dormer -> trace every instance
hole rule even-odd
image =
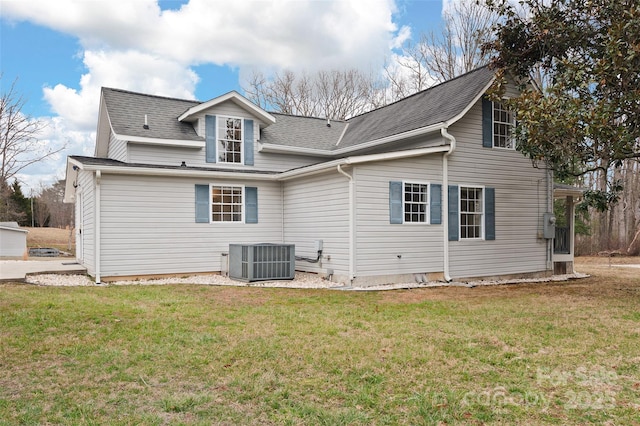
[[[260,129],[275,123],[275,117],[257,106],[235,91],[225,94],[190,108],[178,117],[178,121],[185,123],[192,123],[198,135],[205,139],[206,162],[211,163],[235,165],[239,164],[254,165],[254,143],[260,134]]]

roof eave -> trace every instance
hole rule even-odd
[[[408,131],[392,135],[367,142],[331,151],[333,155],[341,155],[358,151],[375,147],[400,140],[406,139],[431,133],[438,131],[446,126],[446,123],[441,122]]]
[[[554,198],[563,198],[569,196],[574,197],[578,199],[583,197],[586,190],[585,188],[573,187],[562,187],[558,188],[554,187],[553,192]]]
[[[207,109],[226,101],[230,100],[249,110],[262,119],[266,124],[274,124],[276,121],[275,117],[261,108],[257,106],[235,91],[232,91],[225,94],[190,108],[178,117],[178,121],[191,121],[194,117],[196,115]]]
[[[174,146],[186,148],[205,148],[205,140],[195,140],[173,139],[166,139],[150,137],[144,137],[128,135],[113,134],[118,139],[133,143],[144,144],[157,145],[170,146]]]
[[[65,180],[65,190],[63,198],[63,203],[74,203],[76,198],[76,192],[78,171],[83,169],[82,163],[72,158],[68,157],[67,160],[67,164]]]
[[[461,112],[452,118],[446,121],[446,127],[450,126],[459,120],[468,113],[468,112],[482,97],[493,84],[496,78],[494,75],[489,82],[485,86],[472,100]]]
[[[100,171],[103,175],[108,174],[119,174],[143,176],[174,176],[178,177],[215,178],[251,180],[271,180],[275,179],[276,174],[270,173],[247,173],[219,170],[215,170],[179,169],[173,168],[169,169],[150,166],[146,167],[117,166],[111,165],[83,164],[82,169],[91,172]]]

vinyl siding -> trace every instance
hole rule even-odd
[[[205,162],[205,148],[190,148],[172,147],[143,144],[138,144],[129,142],[129,162],[134,163],[157,165],[161,165],[180,166],[183,161],[190,167],[211,167],[216,165]]]
[[[120,161],[126,162],[128,161],[127,154],[127,142],[123,140],[116,139],[113,133],[110,136],[108,152],[108,158]]]
[[[246,185],[258,187],[259,224],[221,224],[195,223],[195,184],[221,183],[243,185],[245,182],[162,177],[117,176],[102,174],[102,251],[101,274],[105,277],[129,275],[208,272],[221,271],[221,254],[228,251],[228,243],[259,243],[263,242],[282,243],[281,220],[280,183],[263,183]]]
[[[474,277],[539,272],[547,270],[547,241],[538,237],[543,213],[547,211],[548,183],[545,171],[532,167],[531,162],[517,151],[482,147],[482,137],[481,102],[479,101],[460,121],[451,126],[449,132],[457,138],[457,150],[450,156],[449,167],[449,185],[475,185],[495,188],[496,234],[496,241],[450,241],[450,268],[452,277]]]
[[[399,160],[358,165],[355,171],[356,183],[356,215],[357,219],[356,254],[356,274],[358,278],[376,275],[390,275],[435,272],[443,271],[443,225],[419,224],[412,223],[402,224],[391,224],[389,214],[389,181],[399,181],[426,182],[433,184],[442,184],[442,154],[433,154],[428,156]]]
[[[78,250],[78,241],[82,237],[82,253],[77,253],[76,256],[83,267],[87,268],[88,274],[95,275],[95,178],[93,172],[80,171],[78,177],[78,186],[76,190],[80,195],[83,204],[84,216],[80,211],[81,205],[76,201],[75,207],[76,211],[76,226],[81,228],[82,236],[76,235],[76,247]]]
[[[129,142],[128,146],[129,162],[156,165],[168,165],[179,166],[183,160],[189,167],[210,167],[234,169],[244,169],[249,168],[253,170],[272,171],[285,171],[296,168],[325,161],[319,158],[300,156],[277,154],[270,154],[260,153],[257,151],[258,143],[254,143],[255,158],[254,166],[221,164],[217,163],[207,163],[205,160],[205,149],[171,147],[133,143]]]
[[[349,187],[347,178],[335,172],[292,180],[284,183],[284,235],[285,242],[295,244],[296,256],[316,258],[315,245],[315,240],[323,240],[323,258],[321,264],[314,264],[300,261],[296,262],[296,268],[303,271],[322,272],[327,269],[333,269],[336,278],[348,279],[349,271]]]

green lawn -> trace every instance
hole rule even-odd
[[[601,268],[594,277],[568,283],[466,288],[428,289],[372,293],[239,287],[155,286],[56,288],[0,284],[0,424],[120,424],[124,425],[199,424],[362,424],[640,424],[640,273]]]

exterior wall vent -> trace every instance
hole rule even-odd
[[[247,282],[266,280],[290,280],[294,278],[295,272],[295,245],[291,244],[275,244],[262,243],[258,244],[229,244],[229,278]]]

